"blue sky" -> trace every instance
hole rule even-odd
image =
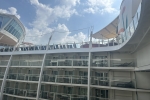
[[[16,15],[22,22],[26,28],[26,36],[25,41],[31,42],[37,44],[43,44],[47,42],[50,35],[53,31],[57,31],[53,34],[52,43],[76,42],[87,41],[88,37],[88,27],[94,26],[94,32],[97,32],[111,22],[119,14],[120,4],[122,0],[14,0],[0,0],[0,12],[4,13],[8,13]],[[79,30],[77,29],[82,29],[84,30]],[[78,31],[72,31],[74,30],[78,30]]]

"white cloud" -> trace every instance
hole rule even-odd
[[[70,33],[71,35],[71,33],[68,28],[67,28],[65,24],[58,24],[58,26],[50,29],[49,31],[50,33],[48,34],[44,34],[42,35],[42,34],[39,30],[35,29],[31,30],[26,29],[27,31],[27,33],[32,33],[41,34],[42,36],[35,37],[34,36],[35,35],[30,34],[30,36],[32,36],[34,37],[31,37],[26,37],[26,41],[36,44],[47,44],[48,42],[48,40],[51,34],[52,33],[53,33],[52,40],[51,39],[51,44],[56,43],[60,44],[61,43],[71,43],[78,42],[87,41],[88,39],[86,35],[84,33],[80,32],[71,36]]]
[[[88,4],[87,2],[88,6],[88,8],[84,9],[85,12],[90,13],[94,13],[92,14],[97,13],[102,13],[100,14],[108,13],[112,13],[118,10],[116,10],[116,9],[112,7],[112,6],[114,2],[114,0],[88,0]]]
[[[37,44],[46,44],[50,35],[53,31],[55,31],[53,35],[53,37],[51,43],[58,43],[73,42],[77,42],[85,41],[86,38],[87,40],[87,36],[82,33],[81,32],[76,34],[72,36],[70,36],[70,34],[69,30],[65,24],[58,24],[58,26],[49,28],[51,25],[56,22],[61,18],[62,19],[69,19],[72,15],[77,14],[77,11],[73,8],[78,4],[80,4],[80,0],[64,0],[59,3],[62,3],[58,6],[54,6],[53,8],[48,5],[43,4],[41,3],[37,0],[30,0],[31,4],[31,5],[35,6],[36,10],[36,17],[34,21],[30,23],[30,26],[33,28],[26,28],[27,32],[27,36],[32,36],[41,35],[43,36],[33,37],[26,37],[25,41],[26,41]],[[42,35],[43,34],[45,35]]]
[[[11,8],[8,8],[8,10],[4,9],[0,9],[0,13],[13,14],[14,15],[19,19],[20,19],[20,15],[18,14],[17,13],[17,9],[13,7],[9,7]]]

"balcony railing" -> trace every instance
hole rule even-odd
[[[8,62],[8,60],[0,60],[0,66],[7,66]]]
[[[60,93],[50,92],[46,91],[42,91],[41,94],[40,98],[46,99],[49,100],[87,100],[87,95],[82,95],[74,94]]]
[[[116,59],[109,59],[111,60],[107,59],[92,59],[92,67],[108,67],[109,66],[108,63],[110,60],[110,67],[135,67],[136,59],[123,59],[120,58]]]
[[[88,59],[46,59],[45,62],[45,66],[78,66],[87,67],[88,65]]]
[[[4,89],[4,93],[14,95],[28,97],[34,97],[35,99],[37,92],[37,90],[33,90],[21,89],[8,87]]]
[[[135,89],[136,87],[136,83],[135,79],[127,78],[115,78],[111,79],[107,77],[98,77],[92,76],[91,79],[91,85],[104,86],[114,87],[123,88],[130,88]]]
[[[99,77],[91,76],[91,85],[105,86],[109,86],[109,77]]]
[[[0,72],[0,79],[3,79],[4,75],[4,72]]]
[[[76,84],[87,84],[88,79],[87,76],[74,76],[60,75],[43,75],[42,81],[47,82],[52,82],[59,83],[63,83]]]
[[[130,88],[135,89],[136,87],[136,83],[135,79],[126,78],[124,79],[114,79],[110,81],[111,83],[111,87],[115,87],[124,88]]]
[[[30,81],[39,81],[39,74],[22,74],[18,73],[20,74],[16,73],[10,73],[9,75],[8,73],[7,79],[19,80]]]
[[[42,60],[12,60],[11,62],[11,66],[41,66],[42,64]]]
[[[4,75],[4,72],[0,72],[0,79],[3,79]]]

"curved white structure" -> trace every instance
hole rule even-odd
[[[47,45],[43,46],[38,45],[34,46],[20,46],[13,48],[5,47],[0,50],[0,75],[1,93],[0,100],[150,100],[150,77],[149,79],[150,71],[150,46],[149,42],[150,34],[150,15],[148,14],[150,11],[149,7],[150,1],[148,0],[123,0],[121,7],[121,12],[119,16],[112,22],[107,26],[98,32],[90,36],[100,40],[96,43],[91,41],[84,43],[78,44],[74,43],[60,44]]]
[[[0,13],[0,46],[12,46],[16,45],[19,41],[23,39],[25,35],[25,29],[23,25],[18,18],[14,15]]]

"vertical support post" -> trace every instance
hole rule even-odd
[[[109,45],[109,38],[108,40],[108,47]]]
[[[39,100],[39,96],[41,88],[41,84],[42,76],[44,68],[46,56],[47,53],[45,52],[48,51],[48,47],[50,43],[52,36],[53,33],[52,33],[49,39],[48,44],[46,48],[46,51],[45,51],[42,63],[40,74],[38,83],[37,92],[36,100]]]
[[[111,61],[110,52],[108,52],[108,58],[107,56],[108,60],[108,67],[113,67],[111,65]]]
[[[114,45],[114,41],[115,41],[113,37],[113,47]]]
[[[88,66],[88,90],[87,88],[88,92],[87,90],[87,96],[88,100],[90,100],[90,87],[91,81],[90,74],[91,60],[91,55],[92,41],[92,30],[91,32],[89,46],[89,53]]]
[[[89,52],[89,56],[88,69],[88,92],[87,90],[88,94],[87,92],[88,100],[90,100],[90,88],[91,80],[90,75],[90,71],[91,59],[91,52]]]

